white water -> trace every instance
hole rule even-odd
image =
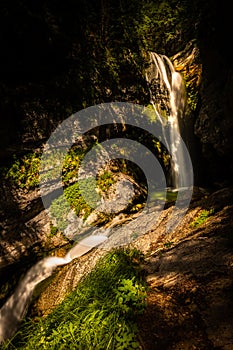
[[[151,52],[150,55],[151,63],[147,73],[146,72],[146,77],[149,84],[156,84],[156,93],[150,89],[151,98],[151,102],[155,110],[156,115],[164,129],[169,126],[169,140],[167,140],[166,134],[163,135],[166,142],[165,146],[169,146],[172,156],[172,187],[177,189],[187,185],[184,153],[180,139],[177,135],[180,135],[179,120],[183,115],[185,106],[185,90],[182,76],[179,72],[175,71],[173,64],[167,56]],[[162,106],[161,101],[166,108],[166,113]]]
[[[69,264],[74,259],[83,255],[94,247],[99,245],[107,239],[107,236],[97,235],[93,235],[84,239],[71,248],[64,258],[53,256],[44,258],[29,269],[24,278],[20,282],[14,293],[13,293],[2,307],[0,311],[0,343],[2,343],[11,337],[17,329],[21,320],[25,315],[35,287],[41,282],[50,276],[58,266]]]

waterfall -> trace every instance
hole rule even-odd
[[[163,137],[166,143],[166,146],[172,155],[171,164],[171,186],[176,189],[183,187],[187,184],[184,154],[180,140],[179,118],[182,118],[184,112],[186,99],[185,89],[182,77],[180,73],[176,71],[172,63],[168,57],[154,52],[150,52],[150,65],[146,73],[146,78],[149,84],[151,103],[153,106],[157,117],[163,128]],[[169,128],[169,133],[165,133],[165,128]],[[169,135],[169,139],[167,139],[167,135]]]
[[[17,329],[21,320],[25,315],[35,287],[41,282],[50,276],[58,266],[69,264],[74,259],[83,255],[93,248],[99,245],[107,239],[107,237],[102,235],[92,235],[79,242],[73,247],[68,252],[64,258],[55,256],[47,257],[43,259],[31,267],[19,284],[15,291],[9,298],[0,310],[0,343],[2,343],[11,337]]]

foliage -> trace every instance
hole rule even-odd
[[[172,242],[174,241],[169,241],[165,243],[164,242],[164,247],[168,249],[171,248],[174,243]]]
[[[111,186],[116,182],[116,178],[114,177],[112,172],[108,171],[101,173],[98,177],[97,183],[99,189],[105,193],[107,193]]]
[[[50,208],[51,215],[55,219],[56,225],[62,231],[66,228],[68,224],[67,217],[71,209],[73,209],[75,214],[82,217],[84,221],[96,207],[100,197],[98,194],[98,189],[102,190],[103,192],[107,193],[111,186],[115,183],[115,179],[112,173],[108,171],[104,171],[103,173],[99,175],[97,179],[90,177],[89,178],[80,180],[72,185],[68,186],[64,189],[64,193],[53,201]]]
[[[27,189],[34,188],[39,184],[39,179],[40,157],[40,153],[34,152],[35,153],[30,153],[24,156],[20,159],[15,156],[13,160],[13,164],[11,166],[6,172],[6,178],[12,180],[12,182],[18,186],[23,189]]]
[[[9,344],[5,344],[4,349],[58,349],[70,349],[127,350],[140,348],[137,336],[138,330],[136,320],[136,316],[142,313],[146,305],[146,298],[147,288],[144,273],[141,267],[144,258],[140,251],[120,248],[107,253],[104,257],[100,258],[95,267],[88,275],[81,280],[76,290],[69,295],[54,311],[45,318],[40,318],[35,321],[25,320],[23,326]]]
[[[58,232],[58,228],[55,226],[51,224],[50,227],[50,235],[53,236],[57,234]]]
[[[214,209],[212,208],[209,210],[205,210],[207,209],[202,210],[200,213],[190,225],[191,228],[195,228],[201,226],[210,216],[214,214]]]
[[[154,51],[168,55],[172,55],[181,49],[184,43],[197,35],[195,25],[197,18],[194,17],[197,12],[195,5],[195,2],[189,2],[185,0],[178,1],[174,0],[170,1],[162,0],[157,1],[147,1],[142,3],[141,10],[141,19],[138,25],[138,35],[146,51]]]
[[[85,152],[80,150],[80,148],[71,148],[71,150],[66,154],[64,162],[62,176],[62,180],[65,186],[69,185],[70,181],[72,183],[77,177],[79,165],[85,154]]]
[[[194,90],[192,86],[191,88],[189,84],[186,85],[187,89],[187,104],[189,107],[191,111],[195,111],[197,107],[199,99],[199,91],[195,89]]]

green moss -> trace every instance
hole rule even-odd
[[[59,197],[53,201],[51,205],[50,210],[52,216],[56,221],[56,226],[62,231],[66,228],[69,223],[67,217],[71,209],[73,209],[76,215],[81,216],[85,220],[91,213],[95,209],[100,198],[97,192],[97,189],[100,188],[103,192],[107,192],[113,183],[115,183],[115,180],[111,172],[104,172],[98,177],[98,181],[93,177],[88,177],[90,178],[80,180],[74,184],[69,186],[64,189],[64,193]],[[103,223],[109,221],[109,215],[100,215],[100,222]]]
[[[201,211],[201,212],[194,220],[190,225],[191,228],[195,228],[201,226],[210,216],[214,214],[214,209],[212,208],[209,210],[205,210],[205,209]]]
[[[107,193],[111,186],[115,183],[116,183],[116,177],[114,177],[113,173],[109,171],[106,171],[102,173],[98,176],[97,183],[97,185],[100,190],[105,193]]]
[[[57,234],[59,230],[57,227],[51,224],[50,227],[50,232],[51,236],[53,236]]]
[[[39,176],[40,160],[41,154],[36,152],[32,153],[30,153],[26,155],[21,158],[16,158],[18,157],[14,156],[12,165],[7,169],[6,174],[6,178],[12,181],[12,183],[19,187],[20,188],[25,189],[23,188],[28,189],[35,188],[39,183]]]

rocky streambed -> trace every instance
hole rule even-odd
[[[188,210],[178,226],[173,231],[167,232],[166,225],[170,219],[174,208],[172,203],[161,212],[160,218],[149,231],[130,242],[129,246],[139,249],[145,254],[145,268],[148,284],[150,288],[148,295],[147,308],[138,321],[140,325],[140,340],[142,349],[227,349],[232,349],[233,343],[233,304],[232,300],[233,290],[233,215],[233,188],[229,187],[214,191],[198,188],[194,189],[192,200]],[[81,277],[91,270],[100,256],[105,253],[106,249],[94,249],[63,267],[58,267],[52,277],[42,283],[35,291],[28,313],[31,317],[42,316],[47,314],[64,299],[67,294],[76,287]],[[64,256],[68,249],[62,237],[53,237],[53,244],[57,249],[49,254]],[[131,218],[121,215],[115,222],[116,226],[124,225]],[[5,264],[5,269],[10,267],[17,266],[11,262],[11,264]],[[46,213],[37,214],[46,217]],[[52,243],[50,238],[50,248]]]

